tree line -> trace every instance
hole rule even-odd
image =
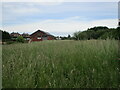
[[[89,28],[87,30],[80,32],[82,31],[75,32],[73,36],[74,39],[77,40],[84,40],[97,39],[108,39],[106,38],[113,39],[120,40],[120,27],[115,28],[111,28],[100,26],[97,27]]]
[[[14,42],[11,37],[9,33],[6,31],[0,30],[0,36],[3,36],[1,37],[0,38],[1,41],[2,39],[2,42],[7,42],[7,44],[12,44]],[[18,36],[16,39],[16,42],[19,42],[24,43],[25,41],[23,37],[22,36]]]
[[[108,39],[106,38],[120,40],[120,27],[114,28],[109,28],[105,26],[97,26],[99,27],[88,28],[87,30],[80,32],[82,31],[75,32],[73,35],[73,36],[68,35],[67,37],[61,37],[60,35],[61,40],[83,40],[98,39]],[[2,37],[0,39],[2,38],[3,43],[4,42],[9,41],[11,41],[11,37],[9,33],[5,31],[1,30],[0,31],[0,37],[2,33]],[[23,38],[21,37],[17,39],[19,40],[17,41],[21,41],[21,39],[23,43]]]
[[[8,41],[12,40],[11,39],[11,38],[10,34],[6,31],[0,30],[0,36],[3,36],[1,38],[3,42]]]

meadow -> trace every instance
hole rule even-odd
[[[66,41],[57,40],[59,41],[49,41],[35,42],[28,44],[29,43],[23,44],[19,44],[3,45],[2,48],[2,75],[3,73],[2,82],[3,88],[120,88],[120,71],[119,48],[119,42],[116,40],[94,40],[74,41],[64,40]]]

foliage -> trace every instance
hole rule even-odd
[[[65,37],[60,36],[61,40],[67,40],[68,38],[64,36]]]
[[[94,27],[89,29],[88,27],[88,30],[96,31],[101,30],[105,30],[110,29],[108,27],[104,26],[97,26],[99,27]]]
[[[79,40],[79,38],[80,30],[79,32],[75,32],[74,34],[74,38],[75,40]]]
[[[17,42],[24,43],[25,40],[24,39],[22,36],[18,36],[16,40]]]
[[[2,41],[2,30],[0,30],[0,41]]]
[[[62,36],[64,37],[60,36],[61,40],[71,40],[72,38],[69,34],[68,37]]]
[[[2,41],[10,41],[11,39],[10,34],[8,32],[0,30],[0,34],[2,35]]]
[[[77,40],[83,40],[96,39],[108,39],[106,38],[114,39],[118,39],[116,40],[120,39],[120,28],[119,27],[115,29],[113,28],[111,28],[99,26],[100,27],[94,27],[82,32],[75,32],[74,34],[75,40],[77,37]]]
[[[69,34],[67,38],[68,38],[69,41],[71,38],[71,36]]]
[[[3,88],[120,88],[120,82],[119,84],[120,76],[120,65],[119,67],[120,60],[117,58],[119,54],[118,50],[119,46],[117,40],[94,40],[74,41],[64,41],[59,40],[57,41],[52,41],[36,42],[28,44],[20,44],[5,45],[3,46],[2,59],[2,73],[3,77],[2,78],[2,82]]]

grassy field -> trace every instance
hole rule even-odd
[[[51,41],[35,42],[28,44],[20,44],[4,45],[3,47],[2,58],[3,62],[2,66],[3,70],[3,88],[55,88],[114,88],[119,87],[120,89],[120,60],[118,60],[118,50],[119,48],[118,41],[114,40],[91,40],[87,41]]]

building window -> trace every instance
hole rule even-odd
[[[39,36],[42,34],[40,33],[36,34]]]
[[[30,38],[26,38],[26,40],[30,40]]]
[[[41,37],[37,37],[37,39],[41,39]]]
[[[47,37],[47,35],[42,35],[42,37]]]

